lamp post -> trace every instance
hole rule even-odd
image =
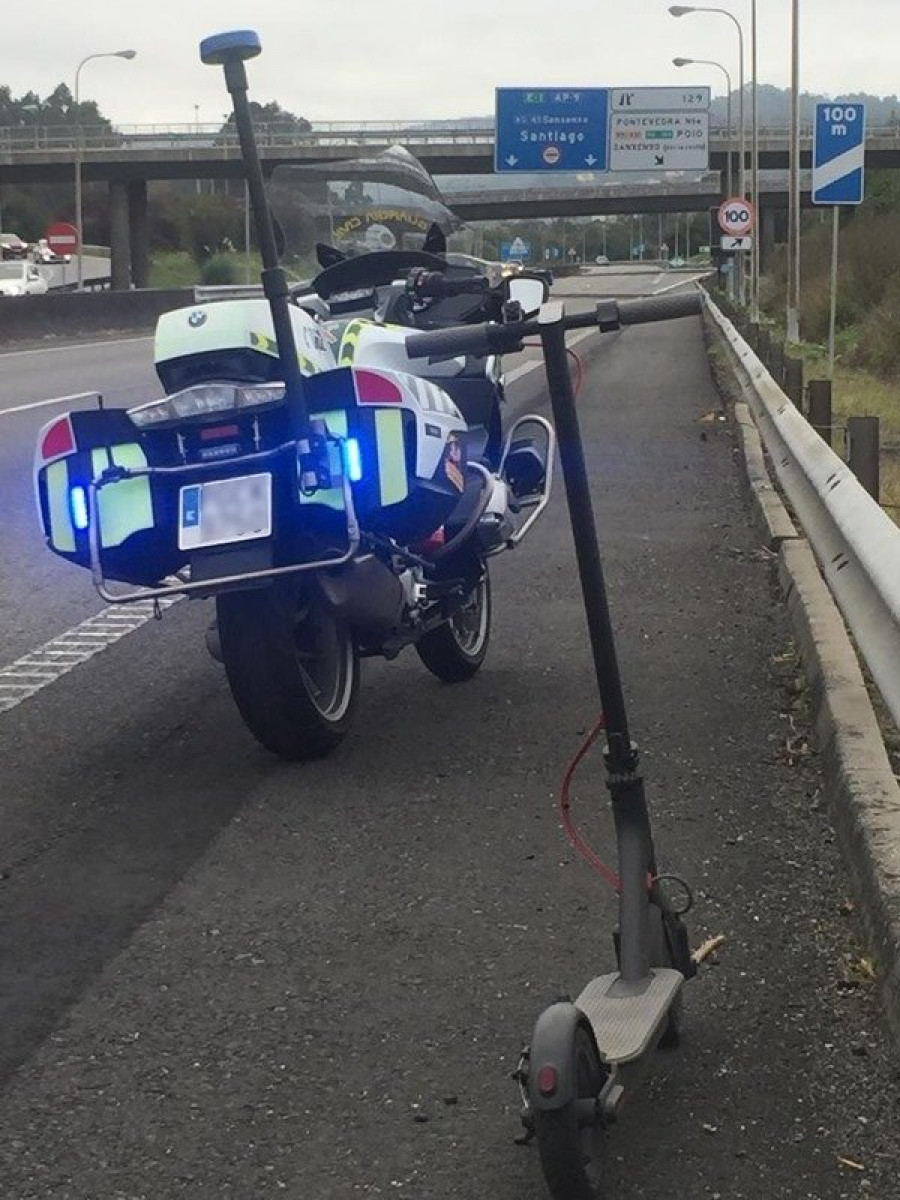
[[[786,337],[789,342],[799,342],[800,252],[800,200],[799,177],[800,153],[799,90],[799,0],[792,0],[791,100],[790,173],[789,211],[788,290],[786,318]]]
[[[744,100],[745,83],[744,74],[744,42],[743,27],[735,15],[725,8],[704,6],[671,5],[668,11],[672,16],[677,17],[699,12],[720,14],[728,18],[735,26],[738,34],[739,52],[739,130],[740,152],[739,181],[738,186],[741,197],[746,197],[745,170],[746,166],[745,153],[745,133]],[[741,303],[744,299],[744,283],[743,260],[739,257],[740,271],[740,285]]]
[[[726,182],[727,196],[731,198],[733,187],[732,159],[733,154],[732,101],[731,97],[732,89],[731,74],[722,63],[712,60],[677,57],[672,59],[673,65],[680,68],[690,65],[704,65],[713,66],[721,70],[725,77],[727,86],[727,136],[728,146]]]
[[[80,103],[80,72],[87,62],[98,58],[113,57],[132,60],[137,52],[131,49],[114,52],[101,52],[88,55],[79,62],[75,75],[74,102],[78,124],[76,138],[75,161],[75,186],[76,226],[78,233],[77,268],[77,287],[79,291],[83,290],[83,209],[82,186],[82,160],[83,156],[81,116],[79,111]]]
[[[759,204],[759,138],[758,115],[758,73],[757,69],[758,47],[757,0],[751,0],[751,124],[752,128],[751,171],[751,198],[756,216],[757,226],[751,253],[751,322],[759,323],[759,300],[760,258],[762,231],[762,220]]]

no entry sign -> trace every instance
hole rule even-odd
[[[78,232],[75,226],[68,223],[58,222],[49,226],[46,233],[47,242],[51,250],[57,255],[74,254],[78,251]]]
[[[752,203],[741,197],[727,199],[718,209],[718,220],[721,231],[727,235],[742,236],[751,232],[755,225],[755,212]]]

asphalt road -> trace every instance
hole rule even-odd
[[[541,1007],[611,965],[612,899],[566,845],[553,803],[560,776],[597,710],[562,492],[523,549],[496,562],[496,633],[485,670],[463,688],[440,688],[409,653],[393,664],[367,663],[356,731],[331,760],[299,769],[272,761],[242,729],[219,669],[204,652],[205,603],[181,604],[0,717],[0,955],[0,1176],[4,1200],[138,1200],[395,1196],[426,1200],[538,1200],[545,1195],[534,1149],[516,1147],[517,1095],[508,1075]],[[816,756],[803,751],[805,713],[787,623],[746,512],[730,428],[721,422],[696,319],[583,341],[588,370],[580,406],[634,732],[641,743],[662,861],[696,887],[692,938],[725,932],[720,961],[689,987],[683,1048],[664,1055],[609,1140],[607,1196],[737,1200],[899,1196],[898,1079],[866,977],[848,885],[821,802]],[[85,580],[43,551],[21,496],[35,428],[55,406],[2,415],[13,405],[87,388],[87,376],[119,403],[154,394],[146,342],[0,360],[0,501],[4,506],[0,621],[16,643],[6,662],[97,609]],[[576,791],[577,811],[596,845],[609,845],[602,778],[595,762]],[[526,372],[511,387],[515,409],[542,402],[540,372]]]

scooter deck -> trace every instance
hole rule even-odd
[[[601,1058],[609,1064],[624,1064],[638,1059],[651,1047],[684,981],[682,974],[676,970],[667,968],[654,968],[646,979],[626,983],[617,972],[597,977],[586,986],[575,1002],[590,1022]]]

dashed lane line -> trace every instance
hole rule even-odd
[[[125,609],[112,613],[104,611],[84,621],[56,638],[0,669],[0,714],[14,708],[61,677],[153,619],[156,611],[153,601],[139,601]],[[159,607],[165,611],[181,597],[161,600]]]

